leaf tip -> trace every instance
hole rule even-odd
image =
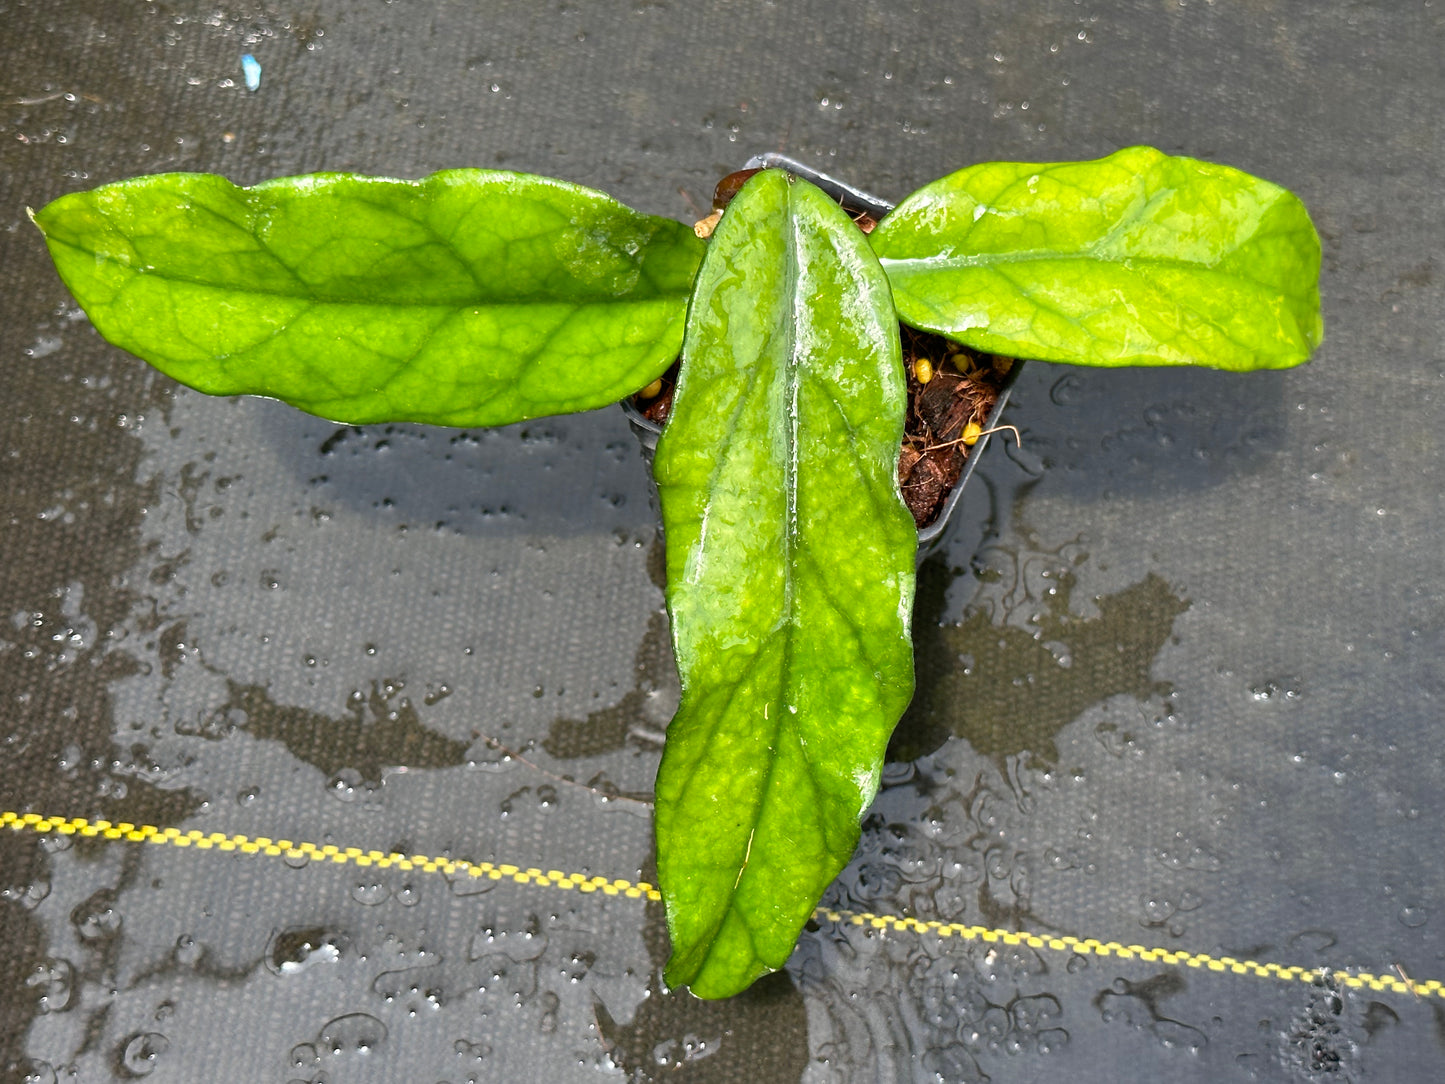
[[[697,952],[683,957],[675,953],[664,969],[664,981],[670,990],[684,989],[700,1000],[719,1000],[737,995],[748,989],[753,983],[778,969],[763,963],[754,956],[748,965],[739,967],[737,961],[716,962],[710,953],[705,954],[699,960]]]

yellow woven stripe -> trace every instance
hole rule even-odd
[[[371,867],[415,870],[556,887],[659,901],[662,894],[649,883],[488,862],[477,862],[415,854],[388,853],[352,847],[231,834],[145,825],[4,811],[0,813],[0,828],[28,830],[41,834],[62,834],[206,849]]]
[[[0,813],[0,827],[46,834],[76,835],[277,857],[431,872],[529,884],[636,899],[661,900],[661,893],[649,883],[500,863],[478,862],[279,839],[145,825],[4,811]],[[922,934],[1091,956],[1131,959],[1281,981],[1311,983],[1325,972],[1344,987],[1445,999],[1445,981],[1411,980],[1404,976],[1314,969],[1063,935],[1055,936],[899,916],[818,908],[814,917],[827,922]]]
[[[1344,987],[1445,998],[1445,983],[1438,980],[1411,980],[1386,974],[1350,973],[1209,955],[1063,935],[1049,936],[938,921],[818,908],[815,918],[837,924],[849,924],[880,929],[908,930],[993,944],[998,943],[1086,955],[1141,960],[1284,981],[1312,983],[1325,972]]]

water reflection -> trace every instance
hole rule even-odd
[[[228,699],[212,711],[198,733],[205,737],[223,737],[233,729],[243,729],[254,738],[280,741],[293,755],[327,774],[332,792],[345,800],[363,783],[374,789],[382,785],[384,768],[401,764],[414,769],[445,767],[464,763],[470,742],[449,738],[423,725],[410,699],[399,695],[404,685],[399,679],[372,684],[369,693],[353,692],[346,715],[334,717],[273,701],[266,687],[227,680]]]
[[[1047,765],[1058,761],[1055,735],[1087,708],[1123,693],[1144,700],[1169,697],[1172,685],[1151,679],[1152,662],[1172,633],[1174,621],[1190,604],[1153,572],[1135,585],[1095,599],[1096,616],[1080,617],[1071,610],[1076,577],[1065,561],[1041,573],[1046,586],[1035,594],[1027,585],[1016,585],[1007,604],[1013,610],[1027,604],[1037,607],[1023,626],[999,622],[987,608],[973,608],[959,625],[939,625],[951,572],[934,560],[920,568],[914,626],[918,691],[890,744],[890,760],[912,760],[937,750],[950,735],[966,738],[975,751],[994,760],[1003,771],[1007,758],[1025,754]]]
[[[642,938],[653,966],[647,992],[628,1023],[618,1023],[599,1000],[594,1005],[600,1037],[611,1061],[635,1082],[682,1081],[707,1084],[749,1079],[761,1081],[795,1081],[801,1079],[810,1059],[806,1005],[787,970],[762,978],[742,994],[723,1001],[703,1001],[684,991],[665,991],[660,973],[669,952],[662,904],[648,903]]]

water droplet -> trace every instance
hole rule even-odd
[[[575,983],[581,982],[585,978],[596,961],[596,955],[590,951],[577,950],[570,953],[561,969],[561,974],[568,982]]]
[[[544,1034],[551,1034],[556,1032],[558,1012],[560,1005],[560,999],[554,992],[546,991],[539,1000],[542,1011],[538,1029]]]
[[[0,900],[16,903],[28,910],[32,910],[48,897],[51,891],[51,883],[47,880],[37,880],[23,885],[13,885],[0,889]],[[58,845],[57,840],[65,837],[42,838],[40,847],[44,853],[55,853],[69,848],[70,840],[65,839],[64,845]]]
[[[1070,1038],[1068,1031],[1061,1028],[1053,1028],[1039,1032],[1037,1037],[1035,1048],[1040,1055],[1047,1055],[1057,1053],[1067,1046]]]
[[[1009,1010],[1014,1028],[1019,1032],[1030,1033],[1042,1031],[1059,1017],[1062,1011],[1059,1001],[1051,995],[1044,994],[1032,996],[1020,997],[1011,1003]]]
[[[70,1007],[72,1001],[74,972],[72,963],[62,958],[50,958],[38,965],[26,979],[26,986],[38,991],[37,1007],[41,1013],[52,1013],[64,1011]]]
[[[169,1041],[162,1033],[146,1032],[137,1034],[125,1040],[120,1059],[122,1067],[129,1073],[137,1077],[148,1075],[155,1069],[157,1060],[169,1047]]]
[[[384,1042],[388,1034],[388,1029],[378,1018],[365,1013],[353,1013],[338,1017],[324,1025],[318,1034],[316,1044],[323,1054],[334,1056],[368,1055]]]
[[[327,792],[337,799],[344,802],[352,802],[358,797],[359,793],[365,789],[365,780],[361,772],[354,768],[343,768],[327,782]]]
[[[291,1068],[301,1070],[320,1065],[320,1055],[315,1045],[311,1043],[301,1043],[293,1047],[289,1054],[289,1063]]]
[[[1062,871],[1077,868],[1077,864],[1071,856],[1050,847],[1045,850],[1045,862],[1052,869]]]
[[[354,900],[364,906],[375,906],[385,902],[390,897],[390,890],[383,882],[362,882],[354,886],[351,891],[351,895]]]
[[[1270,701],[1281,692],[1277,683],[1270,681],[1250,687],[1249,692],[1253,700],[1260,701]]]
[[[25,1084],[56,1084],[57,1079],[54,1068],[50,1064],[43,1061],[27,1059],[23,1059],[14,1065],[20,1073],[18,1079]]]
[[[323,927],[290,927],[275,934],[267,948],[266,961],[268,969],[278,974],[295,974],[318,963],[333,962],[339,959],[345,942],[342,936]]]
[[[111,892],[102,889],[71,911],[71,920],[82,940],[89,942],[106,941],[118,935],[122,925],[122,914],[114,908]]]
[[[1428,921],[1428,912],[1424,907],[1416,905],[1407,905],[1401,909],[1398,916],[1401,923],[1409,928],[1418,928],[1424,926]]]
[[[1223,859],[1208,847],[1194,842],[1182,833],[1176,833],[1172,844],[1155,851],[1156,859],[1170,869],[1187,869],[1206,872],[1216,872],[1223,868]]]
[[[532,961],[540,957],[546,949],[548,937],[541,929],[537,917],[532,914],[524,926],[514,929],[507,929],[490,926],[484,927],[473,936],[469,950],[469,959],[474,961],[499,956],[517,963]]]
[[[1145,896],[1141,898],[1141,905],[1143,910],[1145,923],[1151,925],[1161,924],[1176,912],[1176,905],[1170,900],[1166,898]]]
[[[188,934],[184,934],[176,941],[175,958],[178,964],[185,967],[194,967],[201,959],[204,954],[204,947]]]
[[[457,1055],[476,1061],[481,1061],[492,1053],[492,1045],[484,1040],[472,1041],[459,1037],[452,1046]]]

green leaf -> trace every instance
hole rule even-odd
[[[535,416],[595,408],[620,399],[655,378],[678,354],[689,291],[703,246],[685,225],[633,212],[598,192],[546,178],[494,171],[450,170],[414,182],[334,173],[282,179],[243,189],[211,174],[170,174],[138,178],[59,198],[34,216],[63,278],[102,335],[192,388],[218,395],[246,393],[277,397],[313,414],[353,423],[403,420],[458,426],[496,425]]]
[[[656,785],[658,869],[673,946],[666,981],[703,997],[729,996],[785,962],[824,889],[850,858],[859,836],[859,818],[876,791],[887,740],[912,693],[911,611],[917,530],[899,495],[896,473],[906,402],[897,324],[886,279],[860,232],[828,197],[808,183],[768,170],[752,178],[726,211],[710,243],[689,309],[681,382],[654,461],[666,538],[668,599],[683,696],[669,730]]]
[[[1097,161],[1053,164],[991,163],[964,169],[914,192],[883,220],[870,237],[889,277],[901,321],[955,339],[973,348],[1018,357],[1100,366],[1190,364],[1237,370],[1286,367],[1303,362],[1322,339],[1318,286],[1320,241],[1301,202],[1283,188],[1231,168],[1134,146]]]

